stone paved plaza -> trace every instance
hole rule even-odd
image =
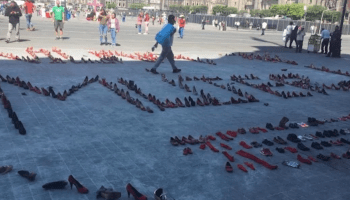
[[[236,82],[235,87],[254,95],[261,102],[244,104],[167,109],[163,112],[150,102],[131,91],[131,96],[140,99],[144,105],[154,110],[153,114],[142,111],[98,83],[89,84],[62,101],[41,95],[7,83],[1,83],[1,87],[27,131],[27,135],[20,135],[13,125],[4,108],[0,107],[0,165],[13,165],[13,171],[0,177],[0,199],[9,200],[63,200],[96,199],[95,192],[102,186],[111,187],[122,193],[122,200],[128,199],[125,187],[128,182],[152,200],[154,190],[161,187],[173,198],[179,200],[269,200],[350,199],[350,193],[348,189],[350,161],[343,158],[339,160],[332,158],[327,162],[319,160],[311,165],[301,164],[300,170],[281,165],[284,160],[297,161],[297,154],[316,157],[319,153],[328,155],[332,152],[340,156],[348,150],[349,146],[334,146],[319,150],[310,148],[312,141],[302,142],[312,150],[305,152],[279,154],[274,148],[284,146],[276,144],[270,148],[274,155],[268,158],[260,154],[260,148],[243,149],[279,168],[274,171],[235,153],[242,149],[238,142],[261,141],[279,136],[285,139],[291,133],[302,135],[318,131],[350,128],[350,121],[342,121],[311,127],[255,134],[239,134],[233,141],[225,142],[214,134],[219,131],[235,130],[239,128],[264,127],[268,122],[276,126],[284,115],[292,122],[307,122],[307,118],[327,119],[345,116],[350,113],[349,105],[350,93],[340,90],[327,90],[328,96],[314,92],[312,97],[284,99]],[[214,82],[221,85],[231,83],[230,76],[252,74],[259,76],[261,80],[250,80],[251,83],[268,83],[270,74],[295,73],[309,77],[312,83],[331,85],[343,80],[349,81],[349,77],[315,70],[303,67],[312,63],[318,67],[325,66],[333,70],[350,71],[350,36],[343,36],[342,58],[327,58],[320,54],[306,53],[308,33],[305,38],[303,54],[296,54],[293,49],[283,49],[282,32],[267,31],[265,37],[255,30],[231,30],[220,32],[209,25],[203,32],[198,24],[187,24],[184,39],[175,38],[173,47],[174,55],[180,54],[194,58],[213,58],[217,66],[180,60],[175,63],[182,71],[181,76],[213,77],[220,76],[223,80]],[[34,64],[0,58],[0,72],[2,76],[18,77],[40,88],[52,86],[54,90],[62,92],[83,81],[84,76],[105,78],[109,82],[116,83],[119,78],[135,81],[145,94],[151,93],[164,102],[166,98],[174,101],[177,96],[183,101],[184,97],[199,97],[161,81],[161,76],[145,72],[145,68],[151,68],[154,63],[124,59],[124,64],[50,64],[49,59],[42,54],[38,54],[42,63]],[[53,25],[51,20],[32,17],[37,31],[27,33],[23,16],[21,23],[21,43],[4,43],[8,19],[0,16],[0,52],[11,53],[21,56],[27,56],[25,49],[31,46],[36,50],[57,47],[80,61],[80,57],[97,59],[88,50],[114,50],[129,53],[150,51],[155,41],[154,36],[161,29],[160,25],[150,25],[150,35],[138,35],[135,26],[136,19],[127,18],[127,22],[121,24],[121,30],[117,37],[118,47],[99,46],[98,22],[86,22],[82,17],[65,23],[65,40],[54,41]],[[183,146],[172,146],[169,142],[170,137],[190,135],[197,138],[201,135],[213,135],[217,140],[211,142],[220,152],[216,154],[208,148],[201,150],[198,145],[185,145],[193,150],[193,155],[183,156]],[[48,182],[68,179],[71,174],[90,190],[89,194],[79,194],[75,187],[71,189],[45,191],[41,186]],[[184,81],[189,87],[196,86],[198,93],[201,89],[222,101],[226,101],[233,97],[237,99],[238,95],[201,81]],[[298,65],[244,59],[240,56],[223,56],[231,52],[265,53],[285,59],[298,61]],[[219,143],[224,143],[234,148],[227,151],[236,158],[232,164],[234,173],[225,172],[225,164],[228,160],[221,152],[225,150]],[[157,70],[178,83],[177,74],[172,74],[170,63],[166,60]],[[30,182],[17,174],[18,169],[37,172],[36,181]],[[247,161],[252,162],[257,170],[248,169],[248,174],[240,170],[236,166]],[[276,90],[301,92],[305,94],[307,90],[286,85]],[[350,139],[350,135],[344,135],[344,139]],[[119,88],[128,89],[117,83]],[[161,46],[155,52],[160,54]],[[296,144],[288,144],[296,149]]]

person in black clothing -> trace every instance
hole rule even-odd
[[[16,29],[16,40],[18,43],[20,35],[19,32],[19,25],[20,27],[19,19],[22,15],[21,11],[16,2],[12,1],[10,5],[6,10],[4,15],[9,17],[9,21],[7,37],[6,42],[9,43],[11,35],[13,29]]]
[[[292,48],[292,44],[294,40],[296,45],[297,45],[297,43],[296,39],[298,30],[298,26],[295,26],[291,33],[290,39],[290,43],[289,48]]]
[[[339,29],[339,26],[337,26],[336,25],[335,30],[332,34],[331,32],[330,50],[326,57],[331,57],[329,56],[336,57],[340,57],[340,49],[341,33]]]

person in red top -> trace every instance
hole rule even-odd
[[[28,0],[26,0],[23,6],[24,6],[26,19],[27,25],[27,31],[33,31],[35,29],[31,21],[32,15],[35,9],[35,6],[32,1]]]
[[[144,32],[145,35],[148,34],[148,27],[150,18],[148,13],[146,13],[144,18],[145,26],[145,34]]]
[[[180,15],[179,26],[179,30],[180,38],[182,39],[183,38],[183,34],[186,21],[185,20],[184,15]]]

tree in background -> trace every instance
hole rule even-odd
[[[134,9],[141,9],[146,6],[150,6],[149,5],[141,3],[133,3],[135,4],[130,4],[129,8]]]
[[[213,15],[219,14],[225,16],[229,15],[230,14],[236,14],[238,13],[238,9],[234,7],[229,7],[221,5],[216,5],[218,6],[214,6],[212,10],[213,14],[212,12]]]
[[[169,8],[171,11],[178,13],[183,13],[188,14],[190,12],[191,8],[191,6],[174,5],[170,5]]]
[[[207,13],[208,9],[208,7],[206,6],[200,5],[198,6],[191,6],[190,8],[190,12],[193,13]]]
[[[116,8],[117,4],[116,6],[116,3],[110,3],[109,1],[106,5],[106,6],[108,9],[112,9]]]
[[[326,7],[324,7],[319,5],[315,5],[313,6],[309,6],[307,9],[306,19],[307,21],[311,21],[320,20],[321,18],[322,13],[325,9],[326,11]]]

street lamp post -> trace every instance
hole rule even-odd
[[[341,19],[340,28],[340,38],[338,50],[339,50],[339,55],[340,57],[341,47],[341,38],[343,26],[345,16],[346,10],[346,5],[348,0],[344,0],[343,10]]]

